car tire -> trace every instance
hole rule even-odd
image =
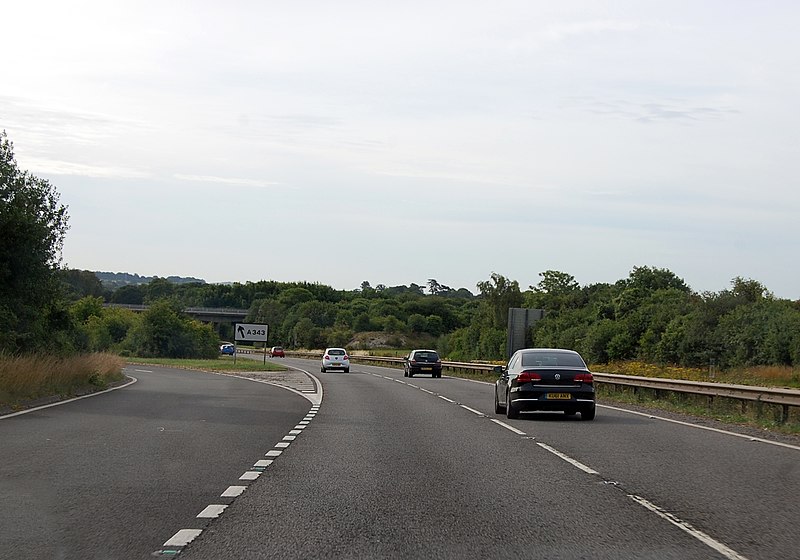
[[[326,369],[325,367],[321,367],[320,369],[321,373],[326,373]]]
[[[503,407],[499,404],[499,400],[497,396],[497,391],[495,387],[494,394],[494,405],[495,413],[497,414],[501,414],[505,412],[505,408]]]
[[[564,414],[567,416],[573,416],[578,412],[575,410],[564,410]]]
[[[408,372],[404,370],[404,377],[408,377]]]
[[[589,421],[594,420],[596,412],[596,408],[594,404],[590,407],[586,408],[581,411],[581,420],[585,421]]]
[[[413,377],[413,372],[410,370],[409,369],[408,376],[409,377]]]
[[[344,373],[348,373],[350,372],[350,368],[348,367],[349,368],[344,368]]]
[[[505,406],[506,417],[509,419],[515,419],[519,418],[519,412],[513,405],[510,399],[510,395],[507,394],[506,401],[506,408]]]

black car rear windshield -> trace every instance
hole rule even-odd
[[[436,361],[440,358],[436,352],[415,352],[413,359],[423,361]]]
[[[585,368],[586,366],[581,357],[577,354],[565,353],[532,352],[522,354],[522,367],[541,366],[549,366],[576,367]]]
[[[329,355],[342,356],[346,354],[345,350],[339,349],[330,349],[328,352]]]

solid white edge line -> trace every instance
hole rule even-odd
[[[800,451],[800,446],[767,440],[762,438],[755,437],[728,431],[717,428],[710,427],[653,415],[651,414],[634,411],[608,405],[598,405],[596,406],[613,410],[646,417],[650,419],[655,419],[680,425],[709,431],[740,438],[778,446]]]
[[[202,533],[202,529],[181,529],[167,541],[162,546],[181,547],[185,546]]]
[[[552,447],[546,444],[540,442],[536,442],[537,445],[555,455],[565,461],[571,464],[577,468],[589,474],[597,475],[600,473],[593,469],[568,456]]]
[[[104,394],[113,391],[127,387],[138,381],[138,379],[127,374],[126,376],[130,381],[122,385],[115,387],[81,396],[44,405],[5,415],[0,416],[0,420],[17,416],[37,411],[48,408],[65,404],[79,400]]]
[[[525,437],[526,433],[506,423],[494,418],[491,418],[491,421],[519,435],[524,435]]]
[[[455,403],[456,402],[448,398],[441,395],[437,395],[438,397],[439,398],[451,403]]]
[[[645,499],[636,495],[628,494],[629,498],[666,520],[680,529],[694,537],[730,560],[747,560],[747,558],[723,544],[717,541],[705,533],[695,528],[690,524],[682,520]]]
[[[486,416],[481,412],[476,410],[469,407],[465,405],[461,404],[460,407],[473,413],[480,416]]]

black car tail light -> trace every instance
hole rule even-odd
[[[515,379],[519,383],[527,383],[536,381],[540,381],[542,379],[540,374],[533,372],[524,371]]]
[[[590,384],[594,383],[593,382],[593,377],[591,373],[583,373],[581,374],[576,374],[574,378],[575,383],[576,382],[580,382]]]

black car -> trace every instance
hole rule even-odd
[[[404,359],[404,377],[412,377],[416,374],[423,373],[430,373],[433,378],[440,378],[442,373],[442,365],[441,360],[437,352],[433,350],[417,349],[412,351]]]
[[[593,420],[595,416],[595,392],[592,375],[581,356],[577,352],[561,349],[524,349],[516,351],[505,367],[499,366],[494,370],[501,375],[495,386],[495,413],[505,413],[508,418],[518,418],[521,411],[562,411],[569,416],[580,412],[582,420]]]

